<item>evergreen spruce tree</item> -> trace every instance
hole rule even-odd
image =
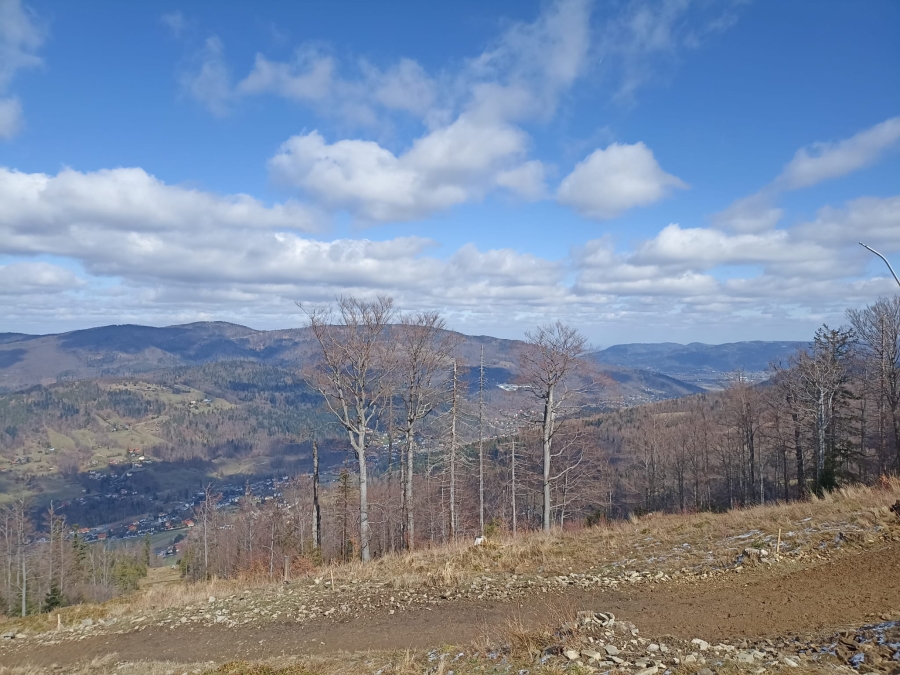
[[[149,533],[144,537],[143,560],[144,566],[149,568],[151,561],[151,542]]]
[[[61,607],[63,604],[63,600],[61,592],[57,583],[54,580],[51,584],[43,603],[42,612],[51,612],[55,609]]]

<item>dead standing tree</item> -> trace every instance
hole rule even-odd
[[[520,354],[521,378],[526,388],[543,403],[543,411],[540,423],[543,470],[543,530],[550,531],[552,520],[551,488],[554,477],[551,472],[552,454],[552,443],[562,421],[561,417],[576,391],[568,386],[568,379],[574,374],[580,358],[585,350],[586,339],[575,329],[557,321],[552,324],[540,326],[534,331],[526,333],[527,341]]]
[[[308,382],[322,395],[327,407],[347,434],[358,463],[359,497],[359,527],[361,560],[371,560],[367,488],[367,459],[368,437],[372,431],[379,405],[390,395],[392,369],[392,361],[382,338],[394,314],[392,297],[380,296],[375,301],[367,301],[350,296],[338,298],[336,311],[330,307],[320,307],[306,310],[310,328],[321,349],[321,360],[309,373]]]
[[[394,330],[396,358],[396,377],[403,408],[403,420],[400,427],[404,440],[403,450],[406,464],[404,492],[405,517],[405,542],[408,549],[414,548],[414,516],[413,489],[415,436],[420,422],[426,418],[445,397],[445,389],[440,381],[459,341],[457,335],[446,331],[444,321],[438,312],[423,311],[401,315],[399,324]]]

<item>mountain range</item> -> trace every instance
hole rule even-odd
[[[115,325],[50,335],[0,334],[0,497],[25,490],[42,504],[49,499],[69,502],[122,465],[145,453],[155,462],[128,476],[129,507],[116,496],[85,499],[78,522],[101,522],[150,509],[141,494],[154,494],[153,508],[163,509],[212,476],[234,481],[234,476],[267,475],[309,470],[310,448],[303,441],[311,428],[322,434],[326,454],[322,470],[338,469],[344,457],[342,440],[329,431],[329,419],[321,414],[318,395],[308,389],[298,371],[316,354],[317,344],[307,328],[261,331],[234,324],[217,322],[162,327]],[[590,354],[593,403],[587,409],[598,411],[695,394],[716,386],[734,369],[763,372],[768,362],[788,355],[801,343],[737,343],[729,345],[618,345]],[[498,430],[536,401],[525,392],[516,393],[519,341],[483,336],[459,335],[458,358],[461,376],[474,401],[479,387],[479,363],[484,353],[486,420]]]
[[[312,356],[316,346],[306,328],[263,331],[225,322],[202,322],[158,328],[138,325],[114,325],[49,335],[0,333],[0,391],[15,391],[39,384],[104,377],[132,376],[170,368],[231,360],[248,361],[281,367],[297,367]],[[667,398],[699,392],[704,388],[717,388],[728,375],[739,369],[759,380],[772,362],[784,359],[806,343],[756,341],[714,345],[700,343],[620,344],[588,355],[619,389],[618,395],[634,400]],[[483,346],[486,365],[495,384],[514,380],[517,369],[515,353],[521,342],[485,336],[461,336],[459,354],[465,365],[476,366]]]
[[[799,350],[806,347],[809,343],[790,341],[745,341],[718,345],[695,342],[687,344],[671,343],[636,343],[615,345],[591,354],[591,358],[601,364],[622,366],[661,373],[709,389],[719,389],[738,370],[752,381],[760,381],[766,378],[772,364],[783,362]]]
[[[247,361],[284,368],[297,368],[314,354],[317,347],[307,328],[261,331],[225,322],[202,322],[161,328],[133,325],[115,325],[41,336],[12,333],[0,333],[0,391],[12,392],[38,385],[95,378],[128,377],[174,368],[226,361]],[[700,388],[664,375],[631,368],[624,364],[610,363],[600,367],[615,384],[615,395],[634,401],[659,399],[699,392]],[[517,374],[516,350],[523,343],[493,337],[461,335],[458,353],[463,366],[474,366],[479,363],[482,347],[490,386],[514,381]]]

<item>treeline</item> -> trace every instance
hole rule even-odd
[[[768,381],[753,386],[737,371],[726,390],[597,415],[583,416],[595,400],[597,379],[582,359],[584,341],[575,330],[558,323],[537,328],[519,354],[521,408],[511,418],[518,430],[499,434],[485,418],[482,387],[472,394],[459,385],[454,346],[436,313],[395,317],[389,297],[372,303],[345,297],[336,308],[311,311],[309,320],[322,349],[321,359],[305,374],[318,388],[328,411],[345,431],[353,459],[336,484],[319,487],[314,476],[299,476],[282,497],[263,502],[248,494],[234,510],[203,506],[187,549],[186,570],[192,578],[254,574],[281,575],[285,564],[303,569],[321,559],[367,557],[491,532],[494,528],[515,531],[626,517],[635,512],[720,510],[770,501],[802,499],[849,482],[871,482],[900,470],[900,298],[882,299],[861,310],[848,312],[847,327],[818,329],[810,346],[783,363],[773,364]],[[371,443],[376,436],[387,448],[378,448],[379,463],[374,465]]]
[[[325,412],[344,433],[353,459],[335,485],[319,488],[315,439],[312,476],[297,478],[282,497],[263,502],[248,493],[237,510],[218,508],[212,487],[200,508],[185,560],[186,573],[193,578],[259,573],[276,574],[292,561],[360,557],[364,560],[391,551],[487,533],[496,528],[530,529],[537,525],[546,529],[590,513],[603,477],[604,458],[584,423],[571,420],[583,406],[598,398],[597,378],[584,361],[585,339],[577,331],[559,322],[536,328],[517,354],[521,381],[519,402],[525,407],[509,414],[506,420],[490,419],[485,403],[485,370],[481,354],[475,391],[462,379],[457,354],[459,336],[444,329],[444,320],[435,312],[397,314],[389,297],[368,301],[346,296],[335,308],[321,307],[308,311],[310,329],[321,349],[319,360],[311,361],[302,376],[319,392]],[[503,426],[519,431],[497,433]]]
[[[149,539],[138,543],[113,547],[104,542],[88,543],[66,523],[65,519],[50,509],[41,523],[35,523],[25,500],[0,508],[0,548],[4,561],[2,580],[0,584],[0,610],[3,614],[24,616],[42,612],[50,612],[59,607],[82,602],[101,602],[137,588],[140,579],[146,576],[151,554]]]
[[[769,381],[752,387],[737,373],[725,392],[665,402],[612,414],[605,422],[607,430],[620,437],[633,459],[627,469],[619,472],[616,487],[629,507],[644,510],[722,509],[774,500],[804,499],[810,493],[820,493],[850,482],[872,483],[884,475],[900,473],[900,298],[894,297],[847,313],[847,326],[835,329],[824,326],[817,331],[810,347],[799,351],[785,363],[773,364]]]

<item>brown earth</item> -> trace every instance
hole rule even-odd
[[[328,654],[343,651],[388,650],[468,643],[519,618],[525,626],[545,625],[582,609],[610,612],[637,625],[644,637],[667,635],[688,640],[697,637],[713,642],[747,638],[814,636],[864,624],[886,615],[900,620],[900,544],[895,543],[858,553],[844,553],[814,564],[782,563],[771,569],[765,566],[711,580],[677,583],[641,584],[625,590],[567,591],[511,601],[453,601],[391,614],[384,610],[344,621],[319,620],[306,623],[276,623],[235,628],[200,626],[184,628],[150,628],[122,635],[98,635],[52,645],[22,643],[2,647],[0,665],[61,665],[116,652],[121,660],[134,661],[145,659],[181,662],[222,661],[239,658],[254,659],[284,655]]]

